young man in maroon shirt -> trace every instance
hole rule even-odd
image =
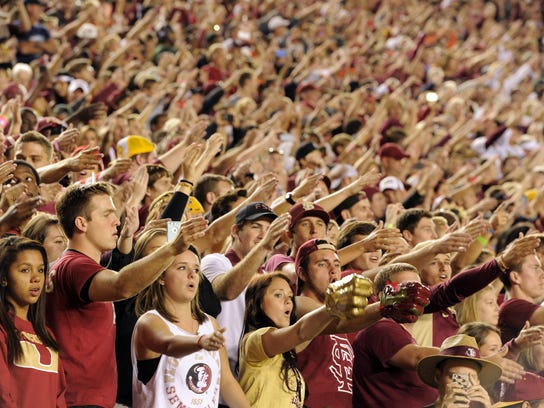
[[[115,338],[115,328],[113,302],[133,296],[150,284],[173,262],[176,255],[189,247],[190,242],[203,235],[207,222],[201,217],[192,219],[181,226],[179,234],[175,239],[139,261],[129,264],[117,273],[100,265],[100,254],[116,247],[119,236],[118,228],[120,224],[108,184],[100,182],[86,185],[74,185],[67,189],[57,202],[56,209],[62,227],[68,239],[68,249],[52,267],[47,288],[47,320],[60,345],[67,379],[66,399],[68,406],[88,406],[109,408],[115,406],[117,381],[114,346]],[[137,222],[136,208],[127,209],[127,223]],[[127,233],[124,227],[119,235]]]

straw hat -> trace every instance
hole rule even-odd
[[[431,386],[436,388],[435,373],[437,366],[446,360],[468,360],[476,362],[481,366],[478,374],[482,387],[487,388],[495,383],[500,377],[502,373],[501,367],[487,360],[480,358],[480,353],[476,341],[473,337],[462,334],[458,334],[445,339],[441,346],[439,354],[424,358],[418,363],[417,370],[419,375],[423,382]]]

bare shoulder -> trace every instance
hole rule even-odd
[[[168,326],[164,320],[160,317],[155,314],[151,313],[146,313],[140,317],[137,322],[135,328],[146,331],[149,330],[154,332],[159,331],[166,331],[170,332]]]

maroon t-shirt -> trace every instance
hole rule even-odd
[[[391,365],[389,362],[394,355],[404,347],[410,344],[416,344],[415,340],[404,327],[390,319],[382,319],[373,325],[359,332],[353,344],[354,357],[353,374],[353,407],[389,407],[420,408],[425,405],[433,403],[438,396],[437,390],[423,383],[419,377],[416,370],[399,368]]]
[[[115,353],[115,337],[114,308],[112,302],[90,302],[82,297],[82,290],[93,275],[105,268],[86,255],[74,250],[67,250],[51,269],[47,290],[47,322],[57,339],[61,349],[60,355],[63,361],[67,380],[66,401],[68,406],[81,405],[95,405],[112,408],[115,404],[117,387],[117,373]]]
[[[433,347],[440,347],[444,340],[448,337],[455,335],[459,329],[459,325],[456,319],[454,314],[449,309],[445,309],[444,311],[438,312],[433,313],[432,325],[433,335]]]
[[[16,316],[13,321],[18,334],[19,340],[23,353],[22,358],[17,360],[14,364],[8,363],[7,335],[5,329],[0,324],[0,371],[2,378],[0,382],[0,406],[4,408],[66,407],[65,396],[65,379],[63,367],[57,352],[44,345],[42,341],[37,335],[32,324]]]
[[[501,336],[503,344],[518,336],[518,335],[524,326],[526,321],[529,320],[533,313],[540,307],[537,305],[522,299],[513,298],[505,302],[500,306],[498,326],[501,332]]]
[[[297,353],[297,363],[306,383],[309,394],[305,401],[305,406],[309,408],[342,408],[351,406],[352,396],[352,380],[353,350],[348,336],[344,334],[336,334],[334,335],[321,335],[314,338],[308,347],[301,352]]]

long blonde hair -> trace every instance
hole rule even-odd
[[[482,321],[481,317],[478,313],[478,302],[483,295],[489,291],[491,291],[496,295],[496,289],[490,284],[485,287],[479,291],[466,298],[461,302],[455,305],[454,307],[456,314],[456,318],[459,324],[462,325],[473,322],[478,322]]]
[[[136,299],[135,306],[136,313],[139,317],[146,312],[153,309],[157,310],[162,317],[174,323],[178,321],[168,310],[166,305],[163,286],[159,282],[157,278],[153,283],[138,294]],[[166,230],[162,228],[150,229],[141,234],[135,245],[135,252],[134,261],[143,258],[146,254],[147,247],[153,239],[162,236],[166,237]],[[197,320],[199,324],[203,323],[207,318],[205,314],[200,307],[198,296],[198,291],[196,295],[191,301],[191,312],[193,317]],[[200,262],[200,256],[194,247],[190,247],[188,250],[195,254]]]

